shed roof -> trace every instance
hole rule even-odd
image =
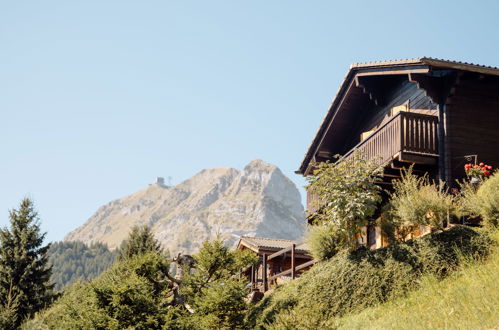
[[[306,244],[302,242],[290,240],[270,238],[251,237],[245,236],[241,236],[238,246],[243,245],[257,252],[260,250],[264,250],[277,251],[284,249],[292,245],[292,244],[296,244],[295,252],[300,253],[308,253],[308,248]]]
[[[499,76],[499,67],[488,66],[465,62],[456,61],[427,57],[420,57],[419,58],[392,60],[358,63],[352,64],[343,81],[332,103],[303,159],[299,168],[296,172],[298,174],[304,174],[322,139],[323,134],[327,131],[328,125],[337,109],[350,83],[357,73],[364,72],[364,74],[372,70],[372,74],[376,74],[376,70],[380,70],[385,69],[389,70],[414,69],[424,67],[428,67],[461,70]],[[380,76],[385,73],[379,72]]]

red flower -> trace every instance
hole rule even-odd
[[[474,165],[473,168],[478,169],[481,167],[478,165]]]
[[[484,173],[482,173],[486,176],[489,176],[490,174],[490,172],[488,171],[484,171]]]
[[[480,163],[479,166],[482,167],[484,166],[484,163]]]
[[[493,169],[492,168],[492,166],[488,165],[485,167],[489,170]]]

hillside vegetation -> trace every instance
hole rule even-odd
[[[496,248],[490,259],[483,264],[475,262],[469,262],[460,270],[448,278],[442,281],[433,276],[423,279],[420,289],[403,298],[394,300],[386,304],[367,309],[357,314],[352,314],[329,323],[332,328],[347,329],[386,329],[390,328],[403,329],[490,329],[499,326],[499,313],[497,309],[499,305],[499,290],[497,290],[499,262],[499,250]]]
[[[406,295],[410,292],[425,286],[428,276],[432,276],[436,282],[450,276],[455,272],[461,269],[465,260],[481,260],[490,254],[494,242],[486,232],[474,230],[468,227],[456,226],[449,230],[404,243],[372,251],[361,249],[351,252],[344,251],[329,260],[320,263],[299,279],[281,287],[258,304],[248,316],[248,326],[257,328],[290,329],[334,328],[338,319],[361,312],[367,308],[380,305]],[[434,312],[432,317],[443,317]]]
[[[49,261],[52,266],[52,273],[51,280],[55,285],[55,289],[60,290],[74,283],[79,279],[84,280],[91,280],[95,278],[112,265],[115,259],[116,253],[110,251],[106,245],[101,243],[95,243],[88,245],[82,242],[58,242],[51,244],[48,254],[49,256]]]

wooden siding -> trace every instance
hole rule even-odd
[[[456,86],[454,93],[448,100],[446,111],[448,117],[447,126],[447,156],[450,160],[446,169],[450,174],[450,185],[455,184],[454,180],[463,178],[465,173],[463,168],[464,164],[470,162],[464,159],[464,155],[478,155],[478,162],[483,162],[498,168],[499,164],[499,78],[490,76],[464,75]]]

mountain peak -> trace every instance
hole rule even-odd
[[[277,166],[271,164],[264,161],[260,159],[257,159],[253,160],[245,166],[244,171],[267,171],[269,172],[274,170],[277,169]]]
[[[118,247],[133,225],[148,225],[162,245],[172,253],[180,252],[189,253],[195,252],[205,239],[213,239],[219,234],[230,243],[234,243],[237,237],[243,235],[252,235],[288,239],[300,239],[304,231],[306,222],[299,192],[293,183],[275,166],[258,159],[252,161],[241,171],[231,168],[215,168],[202,170],[192,177],[178,184],[165,189],[163,180],[137,192],[111,202],[103,206],[82,226],[67,235],[65,240],[81,240],[87,242],[102,242],[113,248]]]

